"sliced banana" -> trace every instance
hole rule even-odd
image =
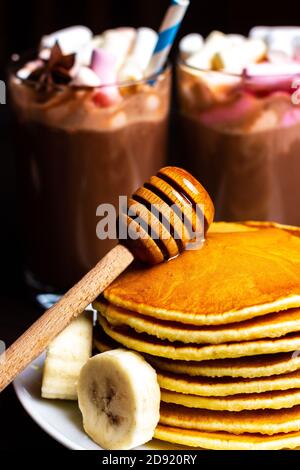
[[[43,374],[42,387],[42,397],[49,399],[77,400],[77,385],[81,369],[91,356],[92,352],[92,340],[93,326],[90,314],[84,314],[70,324],[50,345],[47,351]]]
[[[153,437],[155,429],[159,421],[160,391],[155,370],[148,364],[142,356],[134,352],[121,349],[117,349],[92,357],[82,369],[78,385],[78,395],[79,407],[83,416],[83,425],[86,432],[92,439],[104,449],[117,450],[129,450],[150,441]]]

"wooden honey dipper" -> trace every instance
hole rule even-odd
[[[195,233],[192,229],[196,229],[199,214],[196,208],[200,206],[203,210],[202,219],[202,232],[205,234],[214,218],[214,206],[207,192],[197,180],[185,170],[173,167],[166,167],[159,171],[158,176],[151,177],[149,182],[136,191],[128,203],[128,209],[121,214],[121,223],[125,224],[129,232],[134,229],[143,235],[136,240],[129,238],[123,241],[112,250],[85,276],[60,299],[58,303],[48,310],[14,343],[8,348],[2,361],[0,356],[0,392],[7,387],[14,379],[23,370],[47,348],[51,341],[69,325],[71,321],[80,315],[135,259],[153,265],[163,262],[180,254],[195,237]],[[139,224],[135,221],[130,212],[133,208],[139,218]],[[159,214],[152,215],[151,206],[159,207]],[[152,238],[146,228],[150,224],[151,231],[157,235]],[[169,224],[164,223],[169,220]]]

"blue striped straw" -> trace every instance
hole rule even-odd
[[[160,72],[163,68],[166,62],[175,39],[191,0],[172,0],[171,4],[166,14],[160,29],[157,43],[151,60],[147,70],[147,75],[150,76]]]

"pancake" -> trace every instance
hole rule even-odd
[[[156,368],[170,372],[192,376],[217,377],[235,377],[250,378],[269,377],[284,374],[295,371],[300,369],[300,355],[293,356],[289,353],[276,354],[232,359],[215,360],[198,362],[192,361],[175,361],[151,356],[147,357],[149,362]]]
[[[173,405],[162,403],[160,413],[160,424],[177,428],[190,429],[209,432],[228,432],[234,434],[253,433],[257,434],[270,435],[300,431],[300,406],[282,410],[266,410],[233,412],[204,410],[200,409],[197,410],[177,405]]]
[[[211,397],[222,397],[235,395],[261,393],[273,391],[283,391],[293,389],[300,389],[300,371],[273,377],[252,379],[234,378],[224,378],[214,379],[214,378],[182,376],[165,372],[157,370],[159,384],[163,389],[180,393],[187,394]]]
[[[182,394],[161,389],[161,400],[164,402],[184,406],[190,408],[198,408],[212,410],[238,412],[245,410],[256,410],[273,409],[277,410],[285,408],[291,408],[300,405],[300,390],[296,389],[294,390],[247,394],[236,395],[224,397],[203,397],[192,395]]]
[[[277,435],[268,437],[254,434],[249,434],[237,435],[226,433],[211,433],[192,430],[186,430],[160,425],[155,430],[155,438],[159,440],[166,441],[175,444],[179,444],[192,447],[214,450],[268,450],[295,449],[300,446],[300,433],[298,432]]]
[[[184,343],[213,344],[219,344],[229,342],[251,341],[255,339],[280,337],[292,332],[300,331],[300,308],[292,309],[285,312],[281,312],[267,315],[238,323],[218,326],[197,326],[187,325],[155,319],[108,304],[104,301],[98,301],[94,303],[94,308],[100,312],[107,320],[111,325],[118,326],[126,325],[132,328],[138,333],[146,333],[163,340],[167,340],[172,342],[179,341]]]
[[[246,378],[269,377],[293,372],[300,369],[300,355],[296,352],[293,356],[289,353],[278,353],[280,354],[265,355],[232,359],[215,360],[198,362],[192,361],[178,361],[145,355],[146,359],[156,368],[167,372],[171,372],[177,374],[188,375],[194,377],[198,376],[211,377],[239,377]],[[120,345],[105,334],[100,327],[96,329],[94,340],[95,347],[101,352],[103,352],[120,347]]]
[[[236,232],[249,232],[261,229],[263,227],[259,226],[251,226],[251,222],[247,223],[247,222],[215,222],[214,221],[209,228],[209,233],[226,233],[231,232],[229,233]]]
[[[99,320],[101,326],[107,335],[123,346],[133,350],[155,356],[176,360],[191,361],[201,361],[242,357],[264,354],[271,354],[281,352],[293,352],[300,349],[300,333],[293,333],[277,339],[265,339],[253,341],[236,343],[229,343],[214,345],[197,345],[193,344],[187,345],[183,343],[177,342],[172,343],[167,341],[163,341],[146,334],[139,334],[127,327],[113,327],[100,315]]]
[[[149,268],[136,266],[122,275],[105,290],[104,296],[111,304],[155,318],[195,325],[219,325],[243,321],[263,315],[300,307],[300,239],[287,231],[276,228],[265,228],[249,232],[209,233],[203,248],[196,251],[186,251],[180,256],[166,263]]]

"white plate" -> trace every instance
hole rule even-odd
[[[40,394],[41,388],[41,380],[44,356],[42,356],[32,363],[14,382],[14,386],[17,396],[24,408],[31,417],[43,430],[57,441],[69,449],[76,450],[102,450],[83,432],[81,415],[76,402],[60,401],[55,401],[42,399]],[[181,450],[186,448],[154,440],[152,442],[140,447],[135,450]]]

